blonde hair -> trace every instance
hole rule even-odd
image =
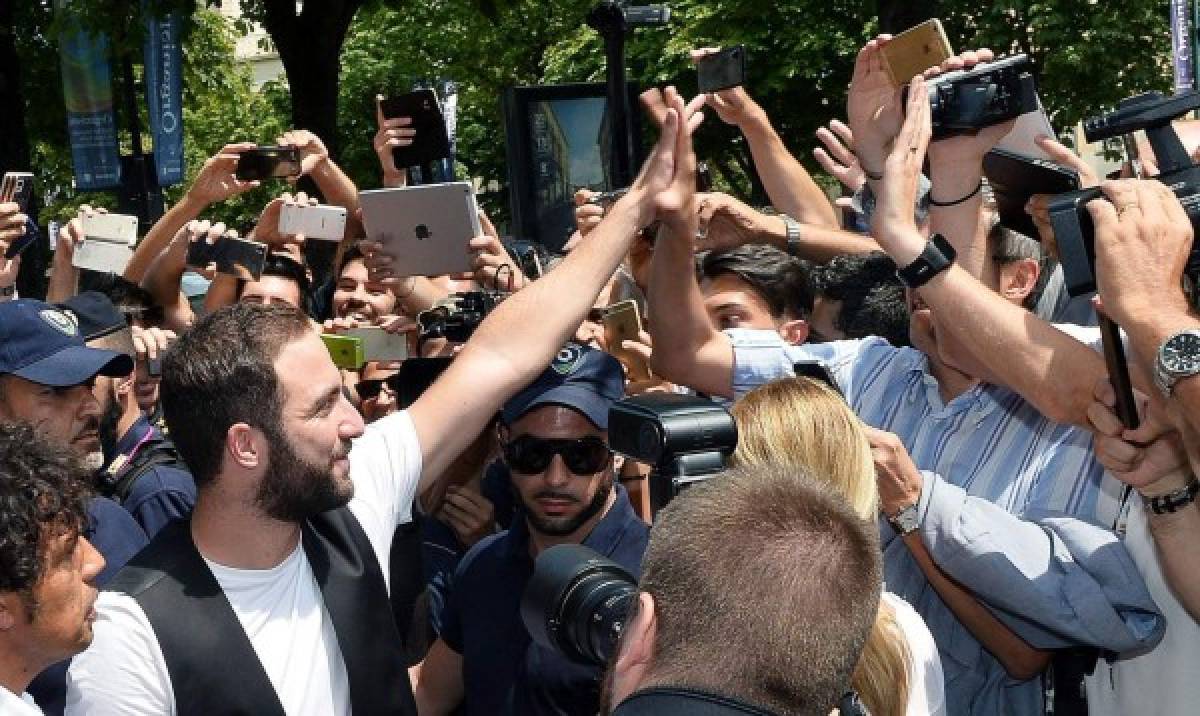
[[[877,519],[878,494],[871,450],[863,426],[841,396],[820,382],[804,377],[794,377],[762,385],[734,404],[732,411],[740,435],[732,464],[744,468],[763,466],[792,465],[834,488],[860,517],[873,523]],[[872,714],[879,716],[905,716],[908,701],[910,652],[892,607],[881,599],[878,615],[852,679],[852,685]]]

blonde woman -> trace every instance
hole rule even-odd
[[[874,462],[864,427],[838,394],[818,381],[799,377],[772,382],[753,390],[735,404],[732,411],[739,430],[739,442],[733,461],[740,466],[789,463],[804,467],[813,478],[827,480],[831,488],[841,493],[863,519],[874,521],[879,511]],[[923,620],[904,599],[884,591],[878,617],[853,677],[852,686],[874,716],[944,715],[945,711],[942,668],[935,643]]]

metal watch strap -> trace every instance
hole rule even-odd
[[[947,239],[940,234],[934,233],[929,239],[924,250],[918,258],[906,266],[897,270],[897,275],[901,282],[909,288],[918,288],[926,283],[953,263],[956,257],[956,251]]]
[[[901,538],[913,532],[918,528],[920,523],[918,509],[918,505],[915,503],[902,508],[892,515],[887,515],[886,519]]]
[[[1187,485],[1164,495],[1146,499],[1146,505],[1151,512],[1158,515],[1174,513],[1180,509],[1193,503],[1200,492],[1200,480],[1193,476]]]
[[[791,256],[798,256],[800,250],[801,230],[799,222],[787,214],[779,214],[785,225],[786,245],[786,251]]]
[[[1200,355],[1191,370],[1177,372],[1169,369],[1166,360],[1166,351],[1170,345],[1185,337],[1195,337],[1200,338],[1200,331],[1189,329],[1176,332],[1163,341],[1155,355],[1153,374],[1154,380],[1157,386],[1163,394],[1169,396],[1172,392],[1175,385],[1181,380],[1200,373]]]

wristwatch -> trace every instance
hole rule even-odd
[[[778,216],[783,220],[785,226],[786,242],[786,250],[789,256],[798,256],[800,250],[801,230],[800,224],[793,218],[785,213]]]
[[[893,515],[886,516],[889,523],[901,537],[905,536],[916,530],[919,526],[920,522],[918,509],[918,505],[915,503],[902,508]]]
[[[956,257],[956,251],[946,238],[940,234],[934,233],[929,239],[924,250],[918,258],[906,266],[897,270],[897,276],[906,287],[913,289],[918,288],[949,267],[954,261]]]
[[[1157,351],[1154,372],[1155,381],[1160,390],[1169,396],[1178,380],[1200,373],[1200,330],[1191,329],[1178,332],[1167,338]]]

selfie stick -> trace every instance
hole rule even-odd
[[[649,6],[627,7],[628,0],[604,0],[589,12],[586,20],[588,25],[594,29],[603,37],[605,45],[607,89],[607,112],[610,126],[612,165],[611,186],[622,187],[630,185],[633,178],[632,155],[632,131],[625,66],[625,41],[627,33],[634,28],[666,24],[670,17],[670,9],[664,6]]]

